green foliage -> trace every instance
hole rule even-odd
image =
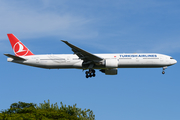
[[[95,119],[95,115],[93,115],[93,111],[89,110],[91,109],[86,110],[85,108],[85,110],[81,110],[81,108],[77,108],[76,105],[76,104],[72,106],[68,105],[68,106],[67,108],[65,104],[64,106],[62,102],[60,103],[61,105],[60,110],[66,111],[68,114],[77,116],[79,118],[82,120],[94,120]]]
[[[0,113],[0,120],[95,120],[95,116],[93,113],[90,109],[86,110],[87,109],[81,110],[81,108],[76,108],[76,104],[72,106],[68,105],[69,106],[63,105],[62,101],[61,104],[60,108],[57,103],[51,105],[49,99],[48,102],[44,101],[44,103],[40,103],[39,106],[37,104],[21,102],[11,104],[10,108]]]

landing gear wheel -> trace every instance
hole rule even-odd
[[[90,70],[85,72],[86,76],[86,78],[93,77],[97,76],[95,74],[95,70],[93,69],[88,69]]]
[[[164,66],[163,69],[162,74],[165,74],[165,71],[163,70],[167,69],[167,66]]]
[[[95,74],[95,70],[93,68],[92,73]]]

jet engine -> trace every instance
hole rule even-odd
[[[106,58],[105,63],[106,68],[118,68],[118,60],[116,59],[107,59]]]
[[[113,68],[111,69],[101,69],[100,71],[106,74],[107,75],[117,75],[117,68]]]

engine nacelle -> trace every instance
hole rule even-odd
[[[117,68],[118,66],[118,60],[116,59],[106,59],[105,64],[106,68]]]
[[[100,71],[106,74],[107,75],[117,75],[117,68],[112,68],[114,69],[101,69]]]

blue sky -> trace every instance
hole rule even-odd
[[[50,99],[51,103],[62,102],[68,105],[72,105],[76,103],[79,108],[85,108],[93,110],[97,120],[155,120],[180,120],[180,100],[179,63],[168,68],[165,75],[161,74],[163,68],[139,69],[118,69],[118,75],[114,76],[107,76],[98,71],[95,78],[86,79],[84,71],[73,69],[49,70],[9,63],[5,60],[8,58],[2,54],[9,53],[13,54],[11,47],[6,34],[11,33],[15,34],[34,54],[71,54],[72,52],[70,48],[59,40],[66,40],[92,53],[133,53],[137,52],[154,53],[160,53],[172,56],[178,61],[180,58],[180,7],[179,9],[180,2],[177,0],[172,1],[166,0],[115,0],[111,1],[107,0],[76,1],[64,0],[35,0],[14,0],[0,0],[0,58],[1,62],[0,75],[0,109],[7,109],[11,103],[21,101],[26,102],[41,103],[45,100]]]

